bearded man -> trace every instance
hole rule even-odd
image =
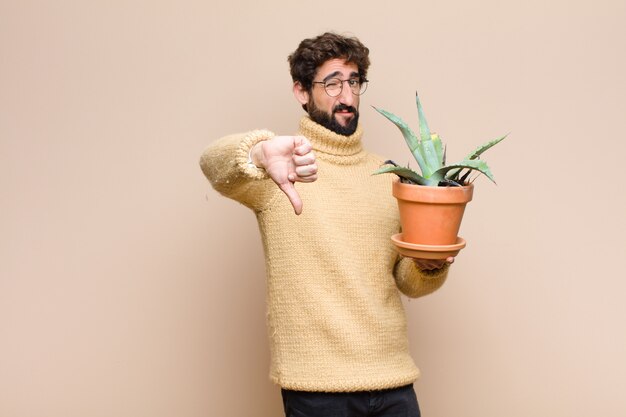
[[[401,292],[410,297],[419,297],[437,290],[445,280],[452,257],[444,261],[403,258],[396,253],[389,237],[401,229],[396,203],[391,194],[391,177],[371,175],[384,161],[363,148],[359,114],[360,99],[368,85],[369,51],[357,38],[325,33],[314,38],[304,40],[288,58],[295,97],[307,113],[301,120],[297,135],[279,136],[265,129],[227,136],[212,143],[203,153],[200,162],[203,172],[218,192],[243,204],[253,210],[257,218],[264,246],[266,260],[268,328],[271,352],[270,377],[281,389],[286,416],[313,417],[348,416],[420,416],[413,385],[420,373],[410,355],[405,314],[401,300]]]

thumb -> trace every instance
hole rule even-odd
[[[290,180],[284,183],[278,184],[279,188],[282,190],[289,200],[294,209],[295,215],[300,215],[302,211],[303,204],[299,195],[295,188],[293,183]]]

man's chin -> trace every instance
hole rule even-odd
[[[358,118],[356,114],[350,112],[350,116],[336,115],[334,117],[334,125],[332,130],[339,134],[347,136],[352,135],[356,130],[358,122]]]
[[[348,127],[352,121],[353,121],[355,116],[354,113],[342,114],[335,113],[334,118],[338,125],[342,126],[344,128]]]

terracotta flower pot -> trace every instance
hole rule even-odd
[[[472,199],[473,191],[473,183],[463,187],[435,187],[405,184],[396,179],[393,183],[393,195],[397,198],[402,228],[402,238],[404,242],[422,245],[453,245],[458,243],[457,238],[466,204]]]

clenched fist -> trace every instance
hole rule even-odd
[[[303,204],[294,186],[294,182],[314,182],[317,178],[317,166],[310,142],[304,136],[277,136],[271,139],[257,143],[251,150],[251,157],[254,164],[258,167],[264,169],[270,177],[287,196],[297,215],[301,214]]]

